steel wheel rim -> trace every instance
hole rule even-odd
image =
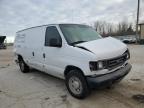
[[[20,68],[23,72],[24,68],[24,63],[22,62],[20,62]]]
[[[69,80],[69,82],[68,82],[70,90],[75,94],[81,94],[83,87],[82,89],[82,84],[79,78],[78,78],[74,76],[72,76]]]

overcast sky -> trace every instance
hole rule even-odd
[[[33,26],[46,24],[53,23],[67,22],[72,23],[83,23],[92,24],[94,21],[99,20],[105,20],[109,22],[116,23],[120,21],[126,19],[124,20],[134,21],[135,19],[137,3],[137,0],[0,0],[0,35],[13,36],[15,36],[15,32],[22,29]],[[144,20],[144,0],[140,0],[142,1],[141,9],[143,12],[143,14],[141,10],[141,21],[143,18]]]

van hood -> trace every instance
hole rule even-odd
[[[104,38],[96,40],[83,43],[78,44],[75,46],[80,47],[84,49],[88,50],[96,55],[96,57],[98,60],[107,59],[113,58],[121,55],[127,50],[127,46],[125,44],[118,40],[111,37],[106,37],[108,38]]]

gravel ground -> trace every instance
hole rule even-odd
[[[133,67],[131,72],[130,73],[126,78],[122,80],[122,82],[109,89],[93,90],[91,95],[87,98],[83,100],[78,100],[72,97],[67,91],[63,80],[50,76],[47,74],[34,70],[32,70],[32,72],[25,74],[21,73],[18,66],[14,63],[13,58],[12,47],[10,47],[6,50],[0,50],[0,108],[56,108],[110,108],[144,108],[144,99],[142,96],[139,100],[135,95],[144,95],[144,46],[134,45],[129,45],[130,50],[131,54],[131,59],[130,61]]]

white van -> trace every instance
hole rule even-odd
[[[15,59],[16,62],[19,63],[20,69],[23,73],[29,72],[29,68],[34,68],[38,70],[42,71],[54,76],[64,79],[68,90],[72,96],[81,99],[86,97],[90,92],[92,87],[96,87],[104,85],[108,86],[113,84],[119,81],[125,77],[131,69],[131,65],[127,62],[130,57],[129,51],[126,45],[118,40],[111,37],[103,38],[96,32],[93,28],[86,25],[76,24],[52,24],[50,25],[44,25],[30,28],[22,30],[17,32],[14,45]]]

